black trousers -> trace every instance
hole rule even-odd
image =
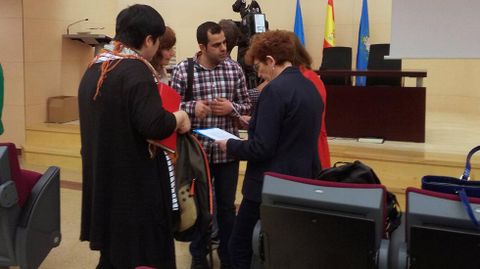
[[[252,247],[252,238],[255,225],[260,218],[260,203],[249,200],[244,198],[241,203],[235,222],[230,240],[229,247],[231,255],[231,262],[232,268],[239,269],[250,269],[253,252]]]
[[[218,235],[220,242],[218,250],[219,257],[222,264],[226,265],[230,265],[230,258],[228,244],[235,220],[235,200],[238,178],[239,161],[234,162],[214,164],[210,165],[211,176],[214,178],[214,183],[217,211]],[[190,245],[190,253],[195,257],[205,257],[207,250],[207,246],[210,238],[210,234],[196,234]]]

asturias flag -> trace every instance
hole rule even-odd
[[[297,36],[303,45],[305,45],[304,35],[303,22],[301,8],[300,4],[300,0],[297,0],[296,5],[296,10],[294,26],[294,32]]]
[[[359,70],[366,70],[368,65],[369,45],[369,28],[368,7],[367,0],[363,0],[362,8],[362,12],[361,16],[359,29],[358,46],[357,54],[356,69]],[[366,86],[366,77],[356,77],[356,86]]]
[[[325,24],[324,43],[323,47],[326,48],[335,46],[335,28],[334,15],[334,11],[333,0],[328,0],[327,11]]]

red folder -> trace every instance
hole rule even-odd
[[[181,100],[181,96],[173,89],[167,85],[163,83],[158,83],[158,89],[159,93],[162,100],[163,108],[170,112],[175,112],[179,110]],[[154,140],[154,144],[161,147],[166,150],[172,153],[175,153],[176,147],[177,133],[175,132],[168,137],[164,139],[160,140]]]

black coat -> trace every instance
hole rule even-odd
[[[227,144],[227,153],[242,160],[248,160],[242,192],[245,198],[257,202],[261,202],[261,195],[264,173],[268,171],[308,178],[314,178],[320,170],[320,166],[317,147],[318,136],[320,131],[322,114],[324,106],[320,96],[313,83],[304,77],[297,68],[289,67],[273,80],[267,84],[259,96],[259,100],[250,121],[247,141],[242,141],[230,139]]]
[[[171,225],[171,195],[166,160],[161,150],[153,159],[149,153],[147,139],[162,139],[171,134],[176,126],[175,116],[164,110],[152,74],[143,62],[136,60],[124,59],[113,70],[108,73],[96,101],[93,100],[99,75],[99,64],[95,64],[86,71],[79,86],[79,103],[81,132],[83,181],[81,232],[80,240],[90,241],[90,249],[105,251],[110,257],[112,264],[117,268],[131,269],[138,265],[148,265],[163,268],[172,268],[175,262]]]

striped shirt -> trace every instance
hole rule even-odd
[[[171,81],[171,86],[182,96],[181,109],[187,112],[191,120],[192,125],[192,129],[197,129],[217,127],[238,136],[238,128],[236,122],[239,116],[236,111],[244,116],[249,113],[251,106],[250,100],[248,96],[244,74],[240,66],[234,61],[228,58],[210,70],[198,64],[197,57],[193,57],[194,69],[192,93],[192,100],[187,102],[184,101],[187,84],[187,73],[188,61],[185,60],[181,62],[174,68]],[[234,108],[230,114],[225,116],[215,116],[210,114],[204,119],[195,118],[195,108],[196,100],[213,100],[217,98],[224,98],[228,100],[233,104]],[[226,153],[222,152],[219,147],[206,137],[201,136],[197,136],[205,150],[208,156],[210,163],[225,163],[235,160],[232,158],[228,158]]]
[[[179,206],[178,201],[176,189],[175,174],[175,168],[171,158],[170,157],[166,151],[163,151],[164,154],[167,162],[167,164],[169,175],[170,185],[171,189],[172,201],[172,209],[173,211],[177,211],[179,210]]]

